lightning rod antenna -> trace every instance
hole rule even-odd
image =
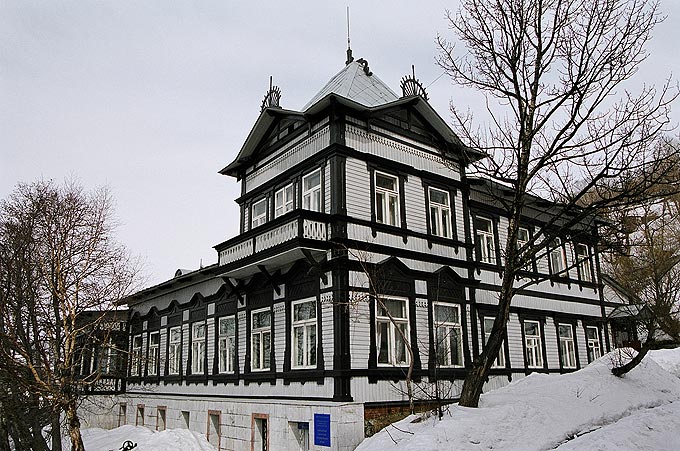
[[[345,63],[347,65],[351,63],[354,59],[352,55],[352,52],[350,44],[350,9],[348,5],[346,10],[347,30],[347,59]]]

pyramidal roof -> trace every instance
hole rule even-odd
[[[368,107],[372,107],[388,103],[397,100],[399,97],[381,80],[376,76],[372,74],[368,75],[366,70],[367,64],[361,60],[350,62],[325,85],[301,110],[304,111],[331,93],[347,98],[355,102]]]

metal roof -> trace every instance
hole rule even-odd
[[[330,80],[302,109],[304,112],[320,100],[332,93],[344,97],[364,106],[371,107],[385,104],[396,100],[399,98],[396,93],[389,88],[386,84],[375,75],[368,75],[364,69],[366,66],[358,61],[352,61],[343,69],[330,79]]]

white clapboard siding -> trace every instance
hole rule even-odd
[[[368,301],[362,300],[350,303],[350,327],[351,359],[351,365],[353,369],[363,369],[367,368],[370,346],[370,317]],[[364,293],[358,293],[350,292],[350,299],[361,299]]]
[[[588,363],[587,348],[587,343],[586,339],[585,332],[582,321],[578,320],[575,330],[575,334],[577,343],[577,350],[581,367],[585,367]]]
[[[323,169],[324,173],[324,192],[323,190],[324,198],[324,212],[330,214],[331,212],[332,201],[331,196],[331,172],[330,165],[326,164]]]
[[[322,303],[321,308],[322,339],[324,356],[325,369],[329,370],[333,369],[334,349],[334,332],[333,309],[332,301],[327,303]]]
[[[421,179],[411,175],[404,184],[404,198],[406,210],[406,220],[409,230],[421,233],[427,233],[426,215],[425,194]]]
[[[280,174],[314,155],[328,146],[330,142],[330,134],[329,127],[325,126],[308,137],[302,137],[287,145],[273,157],[265,161],[258,162],[258,167],[250,171],[246,176],[246,193],[250,192],[267,181],[271,180]]]
[[[283,366],[284,358],[286,333],[285,326],[285,304],[282,302],[274,304],[273,308],[274,336],[273,338],[276,363],[276,371],[283,371]]]
[[[346,198],[347,212],[348,216],[364,220],[371,220],[370,195],[370,175],[365,162],[352,158],[347,158],[346,163]]]
[[[510,316],[507,327],[509,356],[511,367],[524,367],[524,344],[522,341],[522,335],[521,324],[516,313],[511,313]]]
[[[557,337],[557,333],[554,321],[550,318],[546,318],[544,325],[544,333],[546,353],[547,364],[548,368],[554,369],[559,368],[560,364],[559,358]]]
[[[245,361],[248,343],[246,335],[246,330],[248,318],[245,310],[240,310],[237,315],[238,333],[238,363],[240,371],[243,371],[245,368]]]
[[[426,299],[417,298],[416,301],[416,319],[415,317],[416,331],[418,341],[416,344],[420,352],[421,364],[422,368],[427,368],[429,359],[429,333],[428,310],[428,300]]]
[[[212,373],[213,365],[216,352],[215,347],[216,323],[215,318],[207,318],[207,332],[206,336],[207,342],[206,341],[207,355],[207,369],[208,373]]]

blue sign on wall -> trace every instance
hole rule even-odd
[[[318,414],[314,413],[314,444],[320,446],[331,447],[331,433],[330,414]]]

